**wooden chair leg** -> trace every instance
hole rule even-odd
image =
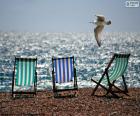
[[[125,89],[125,92],[128,93],[128,89],[126,83],[124,76],[123,74],[122,77]]]
[[[130,95],[126,93],[128,93],[128,92],[117,87],[118,86],[113,85],[114,87],[122,93],[128,96]]]
[[[101,83],[103,76],[99,81],[99,82],[97,82],[92,79],[90,80],[96,83],[97,84],[93,91],[91,95],[93,96],[98,88],[100,84],[100,81]]]
[[[107,95],[111,92],[109,91],[113,91],[112,90],[113,85],[111,84],[109,84],[109,87],[106,94]]]
[[[95,82],[97,84],[94,90],[93,89],[93,93],[90,95],[94,95],[99,86],[100,86],[107,91],[113,95],[114,97],[118,98],[120,97],[111,90],[107,90],[109,89],[107,88],[98,82],[94,81],[96,80],[91,79],[91,81]]]
[[[100,82],[97,82],[92,79],[90,80],[96,83],[97,84],[93,91],[91,95],[93,96],[98,88],[99,86],[99,85],[104,77],[106,73],[107,72],[104,72],[100,80],[98,81]],[[101,85],[100,84],[100,86],[101,86]]]

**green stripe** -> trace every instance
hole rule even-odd
[[[34,64],[33,66],[34,62],[34,61],[30,59],[28,63],[29,70],[28,71],[28,81],[27,85],[32,85],[34,80],[34,77],[33,79],[34,75],[34,71],[33,73]]]
[[[30,62],[30,72],[29,85],[33,84],[34,82],[35,70],[34,72],[35,68],[35,63],[32,59]]]
[[[116,69],[112,75],[111,77],[110,75],[110,80],[112,81],[116,79],[119,75],[120,70],[122,66],[120,60],[122,59],[118,58],[116,60],[116,64],[117,64],[115,68]]]
[[[35,79],[35,62],[33,62],[33,70],[32,79],[32,83],[34,83]]]
[[[21,75],[21,63],[19,59],[19,76],[18,74],[19,83],[17,84],[21,85],[22,83],[20,82],[22,82],[21,78],[22,80]]]
[[[31,59],[30,64],[31,68],[30,69],[30,79],[29,84],[32,84],[33,80],[33,69],[34,65],[33,67],[33,61]]]
[[[119,58],[115,61],[117,62],[117,66],[115,67],[116,71],[110,76],[110,80],[112,81],[117,79],[120,75],[121,71],[122,73],[123,63],[123,59]]]
[[[124,58],[126,59],[124,70],[123,74],[126,70],[128,65],[128,58]]]
[[[30,76],[31,64],[30,60],[29,59],[28,66],[28,81],[27,85],[30,85]]]
[[[29,86],[32,82],[31,83],[32,79],[32,66],[33,68],[32,60],[31,59],[29,65],[30,63],[30,68],[29,77]]]
[[[113,69],[109,74],[109,78],[111,82],[117,79],[121,76],[122,76],[122,74],[126,71],[128,63],[128,58],[126,57],[120,58],[122,57],[116,57],[115,60],[115,67],[114,65]],[[105,78],[104,77],[103,83],[107,83],[107,79]]]
[[[112,81],[110,77],[114,77],[118,70],[117,66],[118,67],[119,67],[118,60],[119,59],[115,58],[115,66],[114,66],[112,71],[109,73],[109,77],[110,81]],[[107,79],[105,77],[104,82],[105,83],[107,83]]]
[[[26,62],[27,61],[23,60],[23,78],[22,76],[23,80],[23,84],[25,87],[26,83]]]
[[[21,72],[21,77],[20,75],[21,81],[21,85],[23,85],[23,72],[24,74],[23,69],[23,61],[22,61],[20,66]]]
[[[127,59],[125,58],[123,58],[119,60],[123,60],[120,62],[119,63],[118,71],[114,77],[110,76],[110,78],[112,78],[114,80],[121,76],[122,76],[122,75],[125,71],[127,67],[126,68],[127,63]]]
[[[29,86],[33,84],[34,83],[35,75],[36,67],[36,63],[35,65],[36,61],[35,60],[27,59],[21,59],[23,60],[19,59],[17,60],[16,61],[16,68],[15,66],[16,70],[16,75],[15,73],[16,79],[16,84],[15,82],[16,85],[25,86]]]
[[[29,78],[28,75],[28,61],[29,60],[25,61],[25,79],[24,83],[25,81],[24,85],[27,85],[28,79]]]
[[[29,85],[27,83],[28,81],[28,77],[29,79],[28,74],[28,61],[29,63],[28,59],[26,62],[25,69],[25,85]]]

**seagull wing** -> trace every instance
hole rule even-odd
[[[101,46],[101,42],[100,37],[99,37],[104,27],[103,25],[101,25],[97,26],[94,30],[95,38],[99,47]]]

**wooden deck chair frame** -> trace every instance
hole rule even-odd
[[[37,91],[37,74],[36,70],[37,64],[37,58],[27,58],[29,57],[25,58],[19,57],[15,57],[15,61],[13,74],[12,83],[12,97],[15,97],[15,94],[31,94],[35,95]],[[15,83],[16,75],[15,74],[17,69],[16,64],[18,60],[24,61],[33,60],[35,63],[35,72],[33,86],[33,91],[15,91],[14,88],[16,85],[15,86],[16,81]]]
[[[52,75],[53,89],[54,95],[58,93],[59,92],[67,91],[74,90],[78,90],[77,79],[76,73],[76,69],[74,65],[74,56],[70,57],[68,57],[58,58],[52,57]],[[58,89],[56,86],[55,72],[54,69],[54,60],[63,59],[67,59],[68,58],[72,58],[73,59],[73,63],[74,75],[74,84],[73,88],[62,89]]]
[[[108,65],[105,69],[104,74],[103,72],[102,76],[98,82],[92,79],[90,80],[96,83],[97,84],[93,90],[92,95],[95,95],[95,93],[99,86],[106,90],[107,92],[105,95],[105,96],[109,94],[110,92],[114,97],[119,98],[119,96],[115,93],[122,93],[128,96],[130,96],[126,93],[128,93],[128,91],[125,79],[124,74],[121,75],[123,81],[124,89],[122,89],[116,86],[115,84],[116,80],[113,80],[111,83],[109,76],[109,72],[108,74],[109,70],[109,67],[110,69],[111,65],[115,59],[117,57],[124,58],[128,58],[129,59],[130,54],[117,54],[115,53],[112,58],[108,64]],[[107,84],[108,88],[102,84],[101,83],[105,77],[106,79],[107,77]],[[115,91],[114,92],[113,87],[117,90],[119,91]],[[127,63],[128,65],[128,60]],[[126,67],[127,69],[127,66]]]

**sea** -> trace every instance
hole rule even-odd
[[[75,64],[78,83],[78,87],[81,88],[90,87],[94,87],[95,83],[91,82],[91,78],[95,79],[95,80],[100,78],[103,72],[109,61],[114,53],[131,53],[127,70],[125,74],[126,83],[128,87],[140,87],[140,32],[103,32],[101,39],[101,47],[98,47],[96,41],[92,32],[78,33],[69,32],[65,33],[50,33],[46,32],[42,33],[20,32],[0,32],[0,92],[10,92],[12,87],[12,80],[14,67],[15,57],[21,56],[25,57],[32,56],[37,57],[37,90],[42,90],[47,89],[51,91],[52,89],[52,57],[61,57],[74,56],[75,60]],[[122,85],[123,83],[120,77],[115,84]]]

